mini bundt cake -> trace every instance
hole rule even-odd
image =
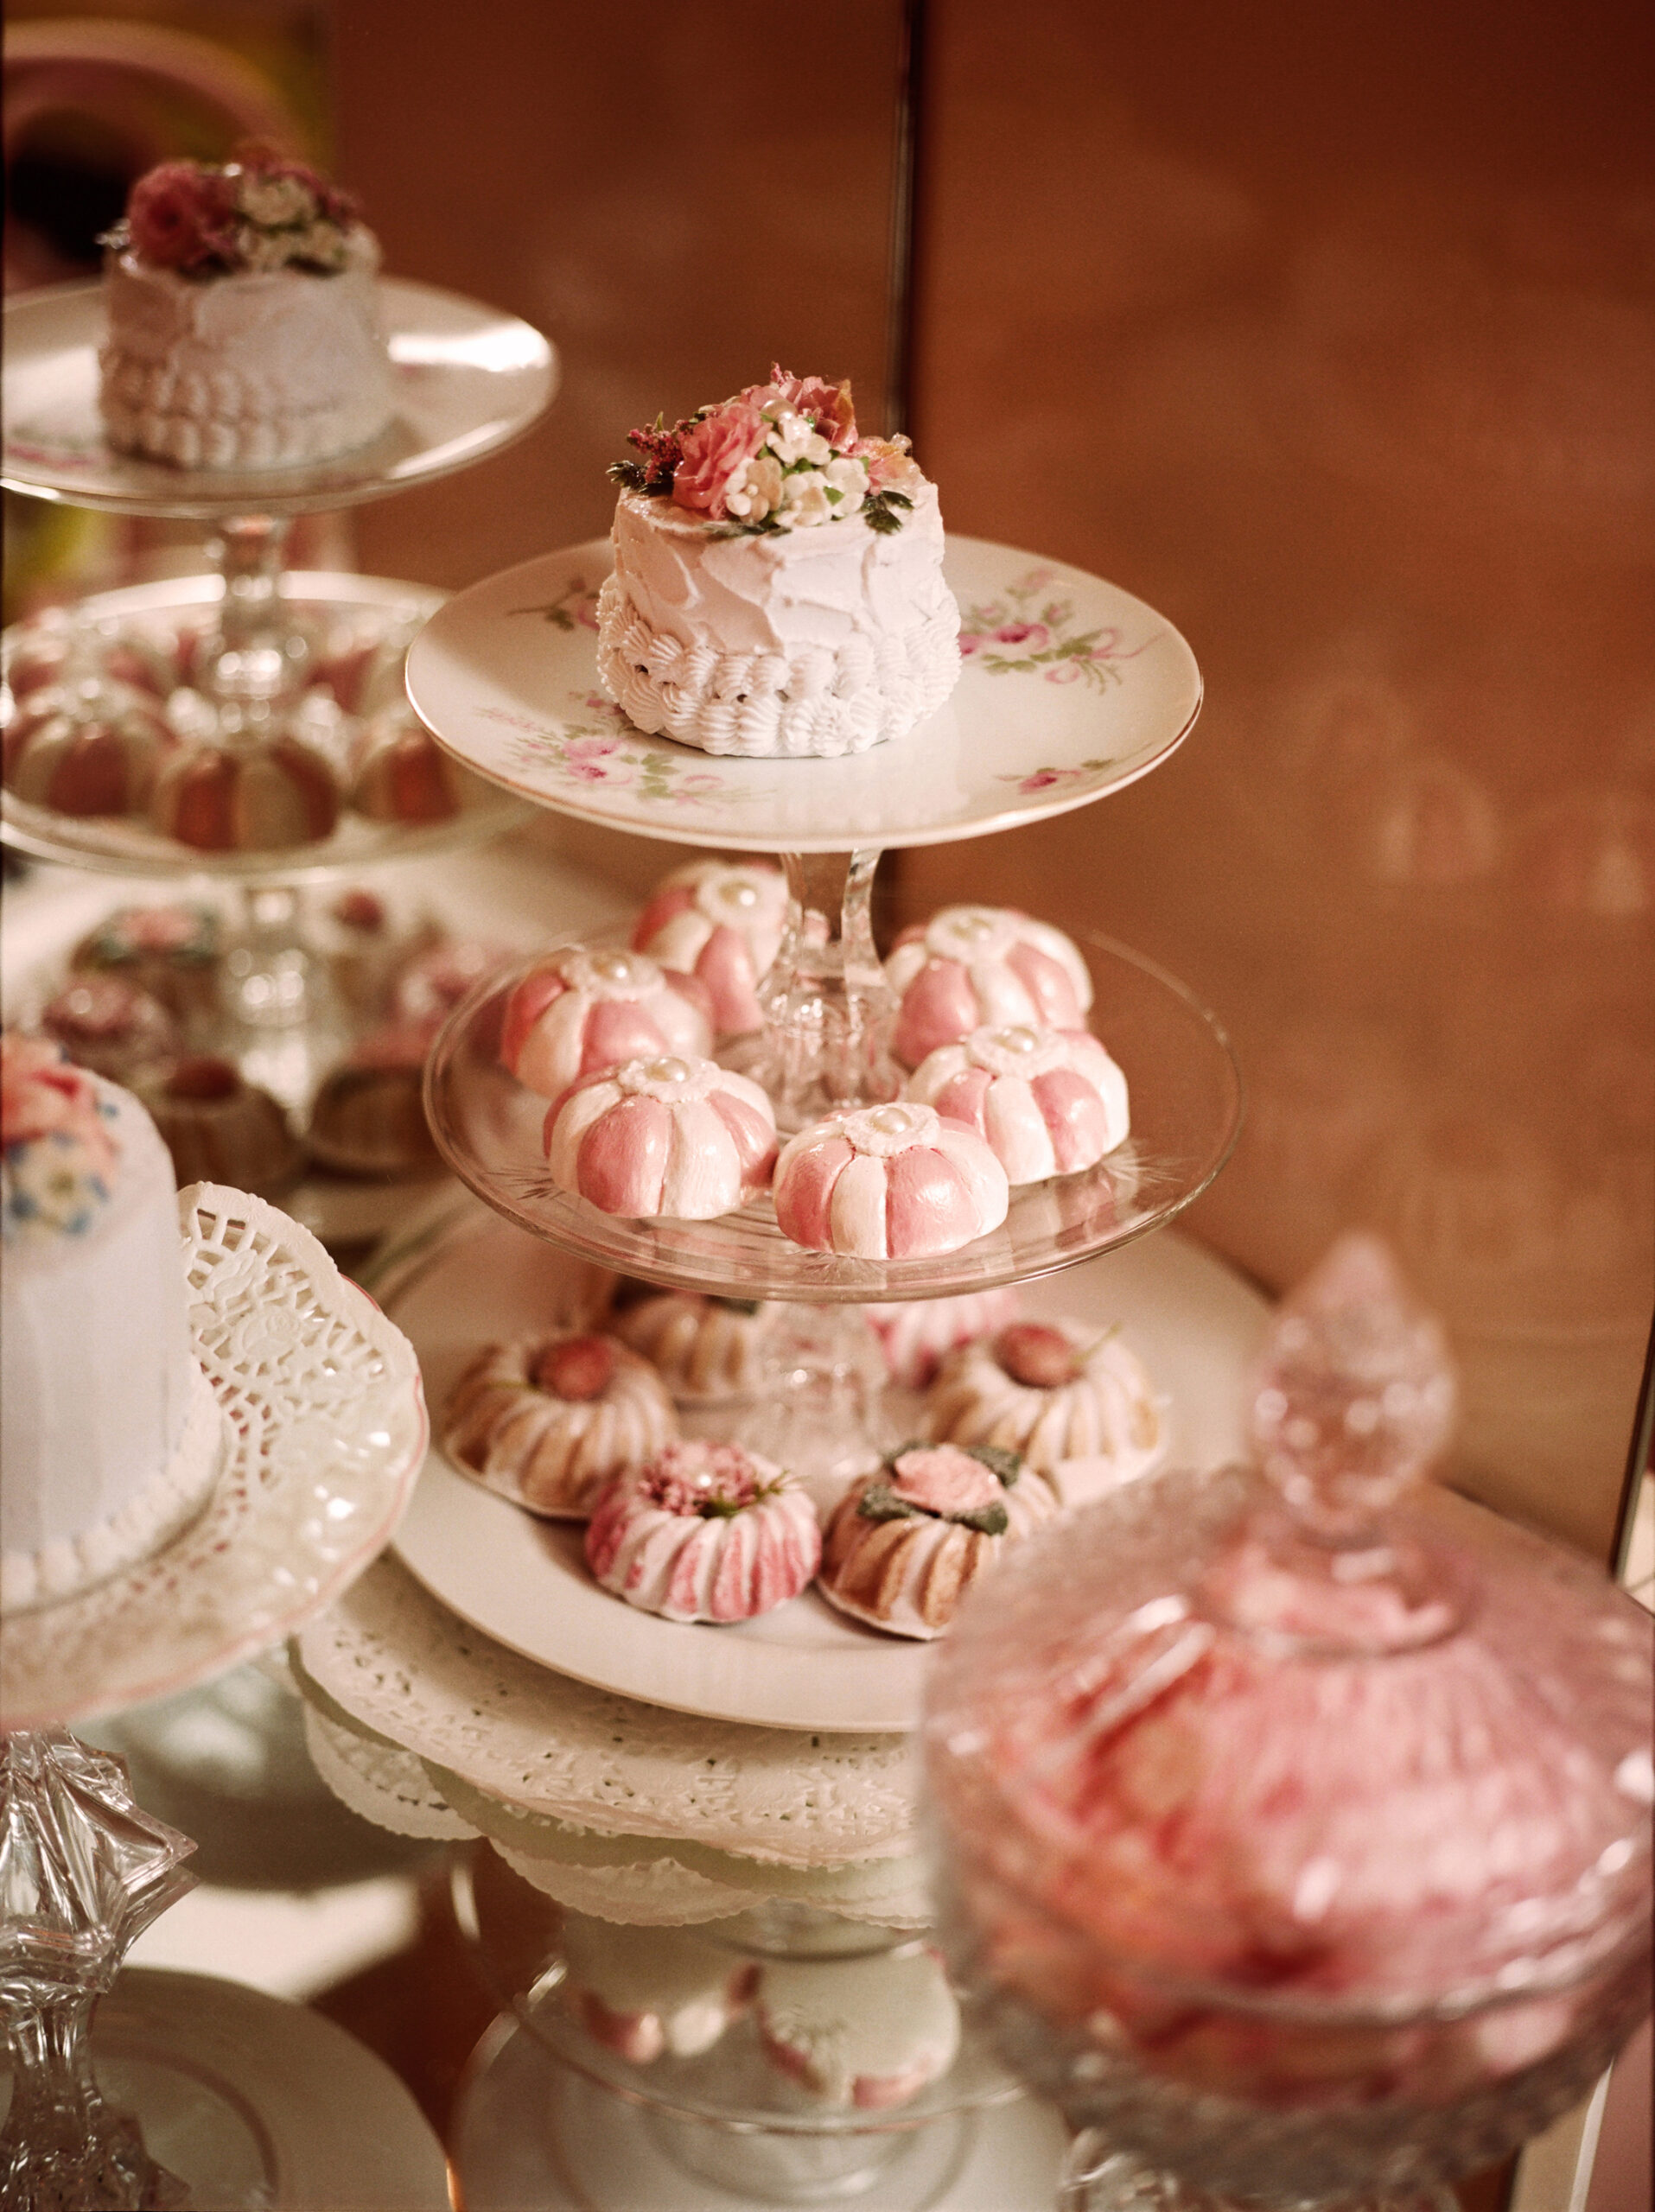
[[[176,1057],[181,1048],[178,1024],[166,1007],[139,985],[118,974],[73,976],[41,1010],[40,1027],[62,1047],[73,1064],[125,1086]]]
[[[1118,1481],[1130,1480],[1155,1465],[1167,1448],[1162,1404],[1143,1364],[1112,1329],[1098,1330],[1072,1322],[1053,1323],[1018,1323],[960,1349],[945,1360],[926,1399],[926,1422],[931,1437],[969,1446],[991,1445],[1022,1452],[1031,1467],[1049,1472],[1064,1459],[1106,1458],[1114,1463]]]
[[[73,950],[70,963],[73,971],[116,974],[144,989],[168,1008],[188,1032],[198,1024],[212,1021],[218,1010],[220,965],[224,949],[223,929],[216,910],[200,904],[176,903],[150,906],[123,906],[113,911]]]
[[[277,1197],[299,1179],[304,1155],[283,1107],[269,1092],[246,1082],[231,1060],[205,1054],[180,1060],[138,1090],[170,1153],[180,1188],[197,1181],[216,1182],[264,1197]]]
[[[686,1440],[669,1444],[646,1468],[615,1478],[595,1504],[584,1541],[588,1561],[599,1582],[634,1606],[680,1623],[740,1621],[770,1611],[802,1592],[815,1573],[821,1552],[821,1535],[814,1509],[793,1478],[769,1461],[734,1444]]]
[[[878,1341],[892,1381],[902,1388],[922,1390],[933,1378],[944,1357],[958,1346],[1010,1322],[1017,1313],[1019,1300],[1015,1287],[983,1293],[965,1294],[946,1298],[869,1303],[861,1308]]]
[[[535,1341],[489,1345],[472,1361],[449,1395],[443,1415],[443,1446],[450,1459],[488,1488],[545,1518],[586,1518],[603,1486],[620,1473],[647,1464],[678,1432],[678,1417],[665,1389],[648,1363],[610,1335],[566,1329]]]
[[[970,1584],[990,1567],[1006,1541],[1026,1535],[1061,1510],[1055,1492],[1039,1473],[1024,1468],[1015,1452],[987,1446],[909,1444],[890,1456],[877,1471],[856,1479],[831,1512],[824,1527],[818,1587],[839,1611],[893,1633],[928,1641],[946,1630]]]
[[[617,1294],[610,1321],[617,1335],[650,1361],[676,1399],[691,1403],[749,1395],[761,1387],[768,1371],[761,1344],[766,1313],[763,1303],[640,1287],[641,1294],[628,1295],[625,1286]]]

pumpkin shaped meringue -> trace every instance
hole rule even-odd
[[[1145,1367],[1112,1328],[1100,1331],[1075,1322],[1020,1322],[964,1347],[946,1358],[926,1398],[926,1416],[930,1437],[969,1446],[992,1446],[1020,1452],[1032,1468],[1053,1473],[1061,1461],[1078,1459],[1108,1461],[1117,1482],[1128,1482],[1154,1467],[1167,1448],[1162,1404]]]
[[[997,1228],[1006,1218],[1009,1195],[1006,1173],[982,1137],[962,1123],[945,1120],[923,1102],[898,1102],[829,1115],[792,1137],[778,1158],[773,1190],[777,1219],[784,1236],[810,1249],[862,1258],[901,1259],[947,1253]]]
[[[206,851],[277,851],[319,842],[333,833],[341,808],[341,790],[333,766],[322,753],[296,735],[282,734],[249,742],[193,742],[169,756],[157,774],[149,807],[152,828],[194,849]]]
[[[636,1607],[678,1622],[729,1622],[752,1618],[801,1593],[815,1573],[821,1550],[820,1529],[810,1499],[791,1476],[770,1461],[735,1444],[682,1440],[666,1446],[647,1467],[617,1478],[604,1491],[594,1510],[585,1539],[586,1557],[598,1581]]]
[[[928,1054],[906,1085],[905,1096],[931,1103],[940,1114],[969,1124],[987,1141],[1015,1186],[1088,1168],[1124,1141],[1130,1128],[1125,1077],[1098,1040],[1085,1029],[1059,1030],[1019,1026],[979,1029]]]
[[[584,1198],[605,1213],[639,1218],[710,1219],[735,1210],[768,1185],[776,1154],[775,1118],[768,1096],[757,1084],[704,1058],[667,1056],[633,1059],[577,1084],[556,1101],[544,1120],[544,1146],[551,1175],[558,1187]]]
[[[622,1471],[647,1463],[678,1432],[678,1416],[665,1389],[647,1362],[608,1335],[570,1329],[534,1341],[490,1344],[479,1352],[453,1388],[443,1413],[442,1447],[453,1462],[487,1487],[539,1516],[557,1519],[585,1519],[604,1484]]]
[[[673,1053],[701,1058],[711,1049],[712,1032],[703,990],[692,980],[671,975],[641,952],[573,946],[564,948],[538,964],[515,986],[506,1006],[500,1051],[502,1064],[526,1087],[554,1100],[582,1078],[626,1062]]]
[[[1024,1466],[1015,1451],[909,1443],[890,1456],[878,1471],[851,1484],[824,1526],[818,1588],[839,1611],[889,1632],[928,1641],[947,1629],[967,1588],[991,1566],[1007,1541],[1016,1541],[1060,1514],[1058,1496],[1043,1477]]]
[[[632,945],[671,971],[697,976],[709,994],[715,1031],[721,1037],[747,1033],[762,1025],[756,988],[775,959],[786,922],[788,893],[782,872],[767,865],[703,860],[674,870],[657,887],[633,928]]]
[[[929,1053],[983,1027],[1023,1026],[1081,1030],[1092,994],[1090,974],[1076,945],[1060,931],[1015,909],[970,905],[944,907],[928,921],[901,931],[885,965],[887,978],[900,1001],[892,1048],[906,1068],[917,1068]]]
[[[162,767],[180,751],[180,741],[154,700],[122,683],[81,686],[43,685],[17,702],[3,734],[3,781],[6,788],[26,803],[79,817],[142,816],[146,810]]]

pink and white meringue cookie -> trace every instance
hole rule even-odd
[[[761,1025],[756,988],[775,959],[786,924],[788,893],[782,872],[767,864],[702,860],[673,871],[658,886],[632,931],[632,945],[671,971],[695,976],[708,991],[716,1033],[721,1037],[748,1033]]]
[[[749,2005],[759,1972],[755,1965],[684,1929],[612,1923],[571,1913],[566,1918],[562,1942],[565,1998],[584,2029],[595,2040],[632,2064],[649,2064],[659,2056],[693,2057],[711,2048]]]
[[[934,1952],[906,1947],[880,1956],[777,1963],[766,1965],[759,1987],[759,2024],[761,2044],[769,2062],[822,2104],[875,2112],[903,2105],[952,2065],[961,2037],[958,2006]]]
[[[527,1088],[557,1100],[570,1086],[602,1070],[659,1054],[706,1055],[711,1049],[712,1032],[705,992],[693,979],[670,974],[644,953],[575,946],[559,950],[535,967],[512,991],[506,1007],[500,1051],[502,1064]]]
[[[1059,1030],[1016,1026],[973,1030],[968,1037],[931,1052],[909,1079],[904,1095],[933,1104],[939,1113],[966,1122],[987,1141],[1015,1186],[1088,1168],[1124,1141],[1130,1128],[1125,1076],[1097,1039],[1083,1029]]]
[[[768,1096],[759,1084],[706,1058],[669,1055],[631,1060],[576,1084],[557,1099],[544,1119],[544,1142],[553,1181],[608,1214],[642,1218],[710,1219],[735,1210],[768,1185],[776,1155],[775,1116]]]
[[[903,1389],[923,1389],[933,1380],[943,1358],[959,1346],[1012,1322],[1019,1309],[1018,1292],[1012,1286],[988,1292],[964,1294],[948,1298],[869,1303],[861,1309],[878,1340],[892,1380]]]
[[[923,1102],[898,1102],[830,1115],[790,1138],[777,1160],[773,1191],[778,1224],[785,1236],[806,1248],[867,1259],[903,1259],[951,1252],[993,1230],[1005,1220],[1010,1198],[1006,1173],[983,1140],[963,1123],[946,1120]]]
[[[820,1558],[821,1535],[814,1509],[801,1486],[773,1463],[733,1443],[679,1441],[667,1445],[646,1468],[615,1478],[597,1502],[585,1538],[586,1557],[598,1582],[634,1606],[677,1622],[729,1623],[753,1618],[786,1603],[809,1586]]]
[[[885,965],[887,978],[901,1001],[893,1035],[893,1051],[906,1067],[916,1069],[929,1053],[982,1027],[1019,1026],[1082,1030],[1092,995],[1092,979],[1079,950],[1064,933],[1015,909],[969,905],[944,907],[927,922],[902,931]]]

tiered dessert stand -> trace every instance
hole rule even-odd
[[[256,1197],[201,1184],[186,1202],[183,1256],[193,1347],[223,1415],[222,1465],[204,1510],[175,1540],[91,1587],[0,1620],[0,1993],[12,2054],[7,2115],[0,2123],[0,2196],[27,2210],[148,2205],[337,2208],[366,2202],[430,2212],[448,2202],[442,2156],[406,2092],[379,2063],[320,2018],[251,1992],[200,1977],[136,1973],[111,1987],[130,1940],[193,1883],[181,1863],[194,1845],[137,1808],[118,1765],[74,1740],[69,1728],[145,1699],[188,1688],[278,1641],[329,1605],[385,1544],[404,1507],[429,1435],[418,1372],[407,1343],[302,1228]]]
[[[113,454],[104,442],[97,405],[97,352],[105,312],[98,284],[65,285],[22,296],[5,303],[3,484],[16,493],[114,513],[197,521],[206,526],[215,573],[94,594],[75,609],[75,627],[95,658],[99,635],[129,632],[169,647],[180,631],[206,626],[190,673],[201,733],[250,731],[293,707],[330,655],[363,662],[376,654],[395,687],[398,654],[442,596],[427,587],[334,572],[282,573],[283,553],[293,518],[380,499],[484,460],[525,432],[551,403],[559,375],[555,349],[529,325],[465,298],[421,284],[387,280],[381,287],[393,373],[393,422],[374,443],[330,461],[272,472],[190,470]],[[223,1049],[302,1117],[321,1071],[348,1042],[348,1020],[320,984],[300,890],[374,865],[486,841],[525,818],[521,805],[469,778],[457,812],[428,824],[380,823],[345,810],[326,839],[276,851],[203,852],[129,818],[71,816],[3,794],[0,837],[35,857],[121,875],[232,885],[242,893],[241,929]]]
[[[459,1878],[461,1910],[513,2013],[474,2062],[457,2151],[468,2205],[597,2205],[608,2212],[846,2199],[883,2211],[1051,2202],[1062,2144],[1055,2121],[967,2038],[955,2063],[905,2104],[843,2109],[797,2094],[763,2063],[750,2019],[699,2055],[634,2064],[583,2031],[570,2006],[557,1930],[568,1910],[632,1924],[693,1927],[755,1964],[911,1949],[929,1916],[907,1732],[918,1718],[925,1649],[850,1624],[812,1594],[735,1629],[681,1628],[623,1606],[586,1578],[577,1542],[460,1477],[433,1452],[396,1548],[293,1644],[318,1763],[347,1803],[404,1833],[482,1839]],[[747,1055],[795,1127],[827,1104],[889,1098],[895,1077],[878,1043],[886,1007],[869,905],[880,849],[974,836],[1087,804],[1149,772],[1181,742],[1199,709],[1200,677],[1184,640],[1148,607],[1092,577],[1005,549],[956,538],[946,556],[969,652],[951,703],[907,736],[847,760],[725,760],[639,734],[598,690],[593,607],[609,552],[600,540],[516,568],[452,599],[422,632],[408,658],[409,694],[423,720],[465,765],[536,804],[678,843],[782,855],[794,898],[789,931],[764,991],[770,1022]],[[1121,1249],[1172,1221],[1220,1170],[1238,1132],[1240,1087],[1223,1032],[1175,982],[1118,945],[1086,946],[1098,993],[1092,1020],[1131,1084],[1132,1139],[1092,1171],[1015,1192],[1004,1228],[943,1258],[881,1264],[808,1252],[781,1237],[767,1199],[712,1223],[624,1221],[598,1214],[551,1187],[538,1141],[545,1108],[498,1065],[500,1000],[515,978],[483,983],[455,1011],[427,1064],[427,1106],[441,1150],[487,1208],[411,1235],[373,1284],[417,1345],[434,1404],[479,1343],[545,1326],[571,1309],[594,1263],[671,1286],[780,1303],[805,1322],[767,1407],[740,1409],[737,1433],[797,1465],[836,1423],[853,1449],[912,1433],[913,1402],[867,1403],[850,1387],[856,1354],[845,1331],[810,1329],[811,1313],[851,1319],[859,1302],[964,1294],[1093,1263],[1033,1293],[1046,1307],[1121,1323],[1172,1400],[1176,1455],[1213,1465],[1236,1450],[1241,1373],[1262,1329],[1262,1301],[1178,1238]]]

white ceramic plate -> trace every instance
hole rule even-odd
[[[994,543],[950,537],[945,571],[962,609],[964,665],[951,701],[905,736],[845,760],[727,760],[636,729],[602,693],[596,677],[595,596],[612,563],[608,539],[595,539],[504,571],[451,598],[416,640],[408,658],[408,691],[418,715],[458,758],[500,785],[559,811],[673,842],[746,850],[830,851],[930,844],[1009,828],[1079,807],[1134,781],[1163,760],[1188,733],[1200,705],[1200,677],[1189,646],[1174,627],[1143,601],[1086,572]]]
[[[106,323],[102,289],[98,283],[50,287],[15,296],[4,306],[3,480],[8,488],[80,505],[133,513],[206,519],[232,512],[286,515],[328,510],[372,499],[477,462],[524,433],[551,402],[558,384],[558,358],[550,341],[528,324],[471,300],[427,285],[386,279],[379,288],[393,372],[394,420],[379,439],[353,452],[309,466],[256,472],[190,470],[113,454],[105,443],[97,406],[98,352]]]
[[[634,1609],[598,1586],[585,1567],[578,1525],[543,1522],[483,1489],[431,1449],[395,1544],[403,1560],[436,1598],[494,1640],[557,1672],[651,1704],[742,1723],[830,1732],[904,1732],[918,1721],[926,1646],[860,1626],[812,1592],[740,1626],[674,1624]],[[1025,1293],[1026,1312],[1123,1325],[1123,1334],[1172,1402],[1172,1459],[1180,1465],[1215,1465],[1239,1452],[1242,1375],[1262,1333],[1264,1302],[1226,1268],[1195,1246],[1169,1234],[1078,1267]],[[558,1315],[574,1262],[492,1217],[478,1215],[383,1287],[387,1309],[417,1351],[436,1423],[459,1370],[483,1342],[534,1332]]]
[[[114,2102],[138,2113],[151,2156],[191,2187],[190,2203],[220,2212],[277,2206],[295,2212],[447,2212],[450,2202],[442,2148],[404,2085],[379,2058],[322,2015],[236,1983],[204,1975],[139,1968],[125,1971],[100,2005],[92,2037],[99,2082]]]

